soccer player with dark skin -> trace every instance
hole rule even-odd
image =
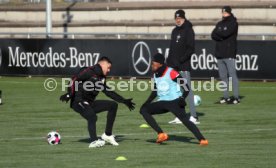
[[[134,110],[135,106],[131,99],[126,99],[110,89],[106,84],[106,76],[110,71],[112,63],[108,57],[102,57],[97,64],[91,67],[86,68],[82,68],[79,73],[75,75],[72,79],[72,86],[68,88],[68,92],[60,97],[60,100],[68,102],[71,99],[70,107],[88,121],[88,129],[91,141],[89,148],[100,147],[104,146],[106,141],[107,142],[115,146],[120,145],[116,142],[115,137],[112,133],[113,126],[117,113],[118,103],[122,103],[126,105],[130,110]],[[96,129],[97,113],[104,112],[102,111],[107,111],[107,120],[105,132],[102,134],[101,139],[97,139]],[[106,100],[95,100],[99,93],[101,90],[105,95],[116,101]],[[89,88],[86,86],[93,86],[93,88]]]
[[[189,92],[189,88],[187,82],[183,81],[183,77],[174,69],[169,67],[164,64],[165,58],[162,54],[157,53],[154,56],[152,63],[152,70],[154,73],[154,89],[148,98],[142,106],[140,110],[140,114],[144,117],[145,121],[155,130],[158,135],[156,142],[161,143],[169,139],[168,134],[164,133],[152,115],[163,114],[168,112],[172,112],[175,116],[179,118],[182,123],[190,130],[199,141],[200,145],[208,145],[208,140],[206,140],[194,123],[190,121],[188,117],[185,112],[185,105],[186,107],[185,99]],[[157,97],[157,101],[153,102],[152,101]],[[183,92],[181,92],[180,85],[182,88]]]

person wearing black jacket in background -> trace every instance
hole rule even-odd
[[[167,60],[167,65],[175,69],[180,72],[181,76],[185,79],[186,79],[189,86],[191,89],[191,78],[190,74],[191,68],[191,62],[190,64],[191,57],[195,50],[195,34],[194,32],[192,23],[188,20],[187,20],[185,16],[185,12],[182,10],[177,10],[174,15],[175,19],[176,27],[172,30],[169,54]],[[196,111],[196,109],[194,103],[194,95],[192,90],[190,90],[188,97],[189,107],[191,116],[190,117],[190,121],[194,123],[195,124],[199,124],[198,117]],[[177,118],[176,118],[168,123],[175,124],[181,124],[181,121]]]
[[[239,94],[239,84],[237,75],[236,70],[236,64],[235,62],[237,50],[237,43],[238,27],[238,23],[236,17],[232,14],[232,10],[230,6],[226,6],[222,8],[222,16],[223,16],[222,20],[218,22],[211,35],[212,39],[216,42],[215,52],[215,56],[217,59],[218,70],[220,78],[223,81],[227,84],[227,88],[224,91],[223,96],[220,100],[219,103],[223,104],[225,103],[232,104],[236,104],[240,103]],[[229,78],[232,78],[234,97],[233,95],[233,99],[230,99],[228,90],[229,88]]]
[[[88,121],[88,129],[91,141],[89,148],[100,147],[104,146],[106,141],[107,142],[115,146],[119,145],[116,141],[114,136],[112,133],[113,126],[116,116],[118,105],[116,102],[125,104],[131,111],[135,108],[132,99],[126,99],[119,95],[115,92],[110,89],[106,84],[106,76],[110,70],[112,63],[108,57],[102,57],[97,64],[91,67],[86,68],[82,68],[79,73],[72,78],[72,85],[68,88],[68,92],[60,97],[60,100],[68,102],[71,98],[70,106],[84,118]],[[97,139],[96,128],[97,114],[104,111],[108,111],[107,118],[105,133],[102,134],[101,139]],[[95,100],[99,92],[100,90],[106,95],[112,99],[116,101],[104,100]]]

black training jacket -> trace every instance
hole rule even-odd
[[[231,16],[224,18],[219,22],[217,24],[211,35],[213,40],[216,42],[215,53],[215,57],[219,59],[228,58],[236,58],[237,48],[237,41],[238,27],[238,23],[236,18],[232,15]]]
[[[92,103],[96,98],[100,91],[101,91],[106,95],[112,99],[120,103],[121,103],[125,100],[124,98],[113,91],[106,85],[106,76],[104,76],[101,68],[99,64],[97,64],[94,66],[86,68],[82,68],[79,73],[75,75],[72,79],[72,81],[73,85],[69,88],[69,92],[72,96],[71,103],[71,107],[73,102],[79,102],[86,101],[90,103]],[[90,82],[88,89],[84,89],[87,88],[85,82]]]
[[[195,50],[195,34],[193,28],[193,26],[190,21],[186,20],[182,26],[176,26],[172,31],[171,36],[170,49],[169,54],[167,60],[167,65],[179,71],[190,71],[191,69],[190,59]]]

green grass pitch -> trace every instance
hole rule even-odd
[[[200,129],[209,142],[209,147],[200,147],[197,141],[189,131],[183,125],[170,125],[166,123],[175,117],[170,113],[155,117],[165,132],[169,132],[170,140],[162,145],[155,144],[156,135],[151,128],[138,128],[144,121],[139,113],[140,106],[149,95],[149,91],[143,92],[120,92],[125,97],[133,97],[137,105],[135,111],[131,112],[123,105],[119,106],[113,133],[117,135],[120,146],[116,147],[107,145],[102,148],[88,149],[88,134],[85,120],[69,108],[69,104],[59,102],[59,97],[62,93],[59,85],[58,90],[51,92],[44,90],[43,83],[46,78],[2,77],[0,81],[0,88],[3,92],[3,103],[0,107],[0,167],[24,167],[29,168],[70,167],[74,168],[81,167],[93,167],[97,168],[108,167],[116,167],[125,168],[142,167],[157,168],[172,167],[201,168],[205,167],[216,168],[276,168],[276,83],[246,82],[240,82],[240,94],[245,97],[239,105],[218,105],[213,103],[222,95],[218,92],[195,92],[202,97],[202,103],[197,109],[200,115]],[[50,130],[58,130],[62,137],[62,145],[51,146],[46,143],[45,137]],[[97,131],[98,135],[103,134],[106,118],[106,113],[98,114]],[[128,161],[114,161],[117,156],[125,156]],[[102,93],[97,99],[108,99]],[[61,78],[56,78],[60,84]]]

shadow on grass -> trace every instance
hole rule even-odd
[[[196,112],[196,113],[198,117],[205,116],[205,113],[201,112]],[[187,112],[186,114],[188,117],[189,119],[191,115],[191,114]]]
[[[116,138],[115,138],[117,142],[121,142],[125,140],[130,140],[130,139],[125,138],[125,136],[121,135],[116,135]],[[89,138],[82,138],[84,139],[79,139],[77,142],[87,143],[91,143],[91,139]],[[131,139],[131,140],[135,140],[136,139]],[[98,138],[100,138],[99,136]],[[73,141],[75,142],[77,141]]]
[[[76,142],[89,143],[91,142],[90,138],[85,138],[81,139],[77,140],[79,141],[73,141]]]
[[[169,135],[169,140],[167,141],[173,141],[182,142],[194,144],[199,144],[196,142],[192,142],[193,139],[196,139],[194,138],[182,136],[173,135]],[[147,140],[147,142],[154,143],[156,143],[156,139],[151,139]],[[167,145],[165,141],[164,143],[161,143],[161,145]]]
[[[205,116],[205,113],[201,112],[196,112],[196,113],[198,117],[203,116]],[[190,118],[190,113],[188,113],[187,114]]]
[[[245,96],[239,96],[240,101],[241,100],[245,98]],[[219,100],[214,103],[215,104],[221,104],[220,101],[221,100]],[[231,101],[235,98],[233,96],[230,97]],[[222,103],[225,104],[233,104],[231,103]],[[219,98],[222,99],[224,97]]]
[[[193,142],[191,141],[195,139],[196,138],[182,136],[174,135],[170,135],[170,139],[168,140],[172,141],[185,142],[185,143],[198,144],[197,142]]]

